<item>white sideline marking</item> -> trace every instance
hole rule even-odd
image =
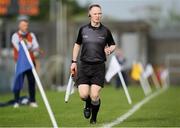
[[[146,97],[141,101],[139,102],[135,105],[126,113],[119,117],[115,120],[109,123],[103,125],[102,127],[107,128],[108,128],[112,127],[121,123],[134,113],[138,110],[146,103],[153,98],[157,96],[166,90],[167,89],[162,89],[160,90],[159,90],[155,92],[147,97]]]

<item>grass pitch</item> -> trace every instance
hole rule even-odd
[[[128,87],[130,95],[132,99],[133,104],[131,105],[128,104],[127,99],[124,92],[122,88],[118,90],[111,86],[106,86],[102,89],[101,94],[102,105],[98,117],[98,123],[95,125],[90,125],[88,120],[84,118],[82,112],[83,106],[83,102],[80,100],[77,92],[71,96],[69,102],[67,103],[64,102],[64,98],[65,92],[46,91],[47,96],[56,119],[59,127],[99,127],[106,123],[110,122],[114,120],[125,113],[130,109],[137,103],[141,101],[145,97],[142,90],[140,86],[134,86],[136,85]],[[180,127],[180,87],[176,86],[171,86],[170,88],[144,105],[136,112],[126,120],[120,124],[115,127]],[[37,91],[37,101],[40,107],[36,108],[32,108],[28,106],[23,106],[15,110],[12,106],[0,108],[0,127],[52,127],[52,125],[49,116],[39,93]],[[4,102],[13,98],[12,94],[0,94],[0,102]],[[153,92],[157,91],[154,88]]]

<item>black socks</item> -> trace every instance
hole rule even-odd
[[[86,108],[91,108],[91,99],[89,95],[88,98],[84,101],[86,102],[85,107]]]
[[[88,98],[84,99],[81,100],[85,101],[84,115],[87,120],[91,115],[90,123],[92,124],[95,124],[97,120],[97,117],[99,110],[101,102],[100,99],[96,101],[92,101],[89,95]]]
[[[97,101],[91,101],[91,103],[92,107],[91,105],[92,110],[92,114],[91,118],[90,123],[96,123],[97,116],[100,106],[101,102],[100,99]]]
[[[90,118],[91,114],[91,99],[89,95],[86,99],[84,98],[85,99],[81,99],[85,101],[85,106],[83,111],[84,115],[85,118],[88,119]]]

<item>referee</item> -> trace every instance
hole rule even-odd
[[[101,10],[101,6],[97,4],[93,4],[91,5],[90,5],[88,10],[88,14],[90,21],[90,23],[81,27],[78,34],[77,40],[74,45],[72,58],[71,71],[73,73],[77,73],[76,85],[78,86],[79,95],[82,100],[85,101],[85,106],[83,111],[84,115],[84,117],[88,119],[91,117],[90,122],[91,124],[95,124],[97,120],[97,116],[100,106],[101,103],[100,98],[100,91],[104,84],[105,76],[105,67],[106,55],[110,54],[114,51],[115,47],[115,43],[113,39],[112,35],[109,29],[102,24],[101,23],[102,14]],[[80,51],[81,48],[80,62],[77,68],[77,58]]]

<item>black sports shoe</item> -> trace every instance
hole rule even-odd
[[[96,120],[95,120],[91,118],[90,120],[90,124],[96,124]]]
[[[84,117],[87,119],[89,119],[91,115],[91,109],[89,108],[84,108]]]

